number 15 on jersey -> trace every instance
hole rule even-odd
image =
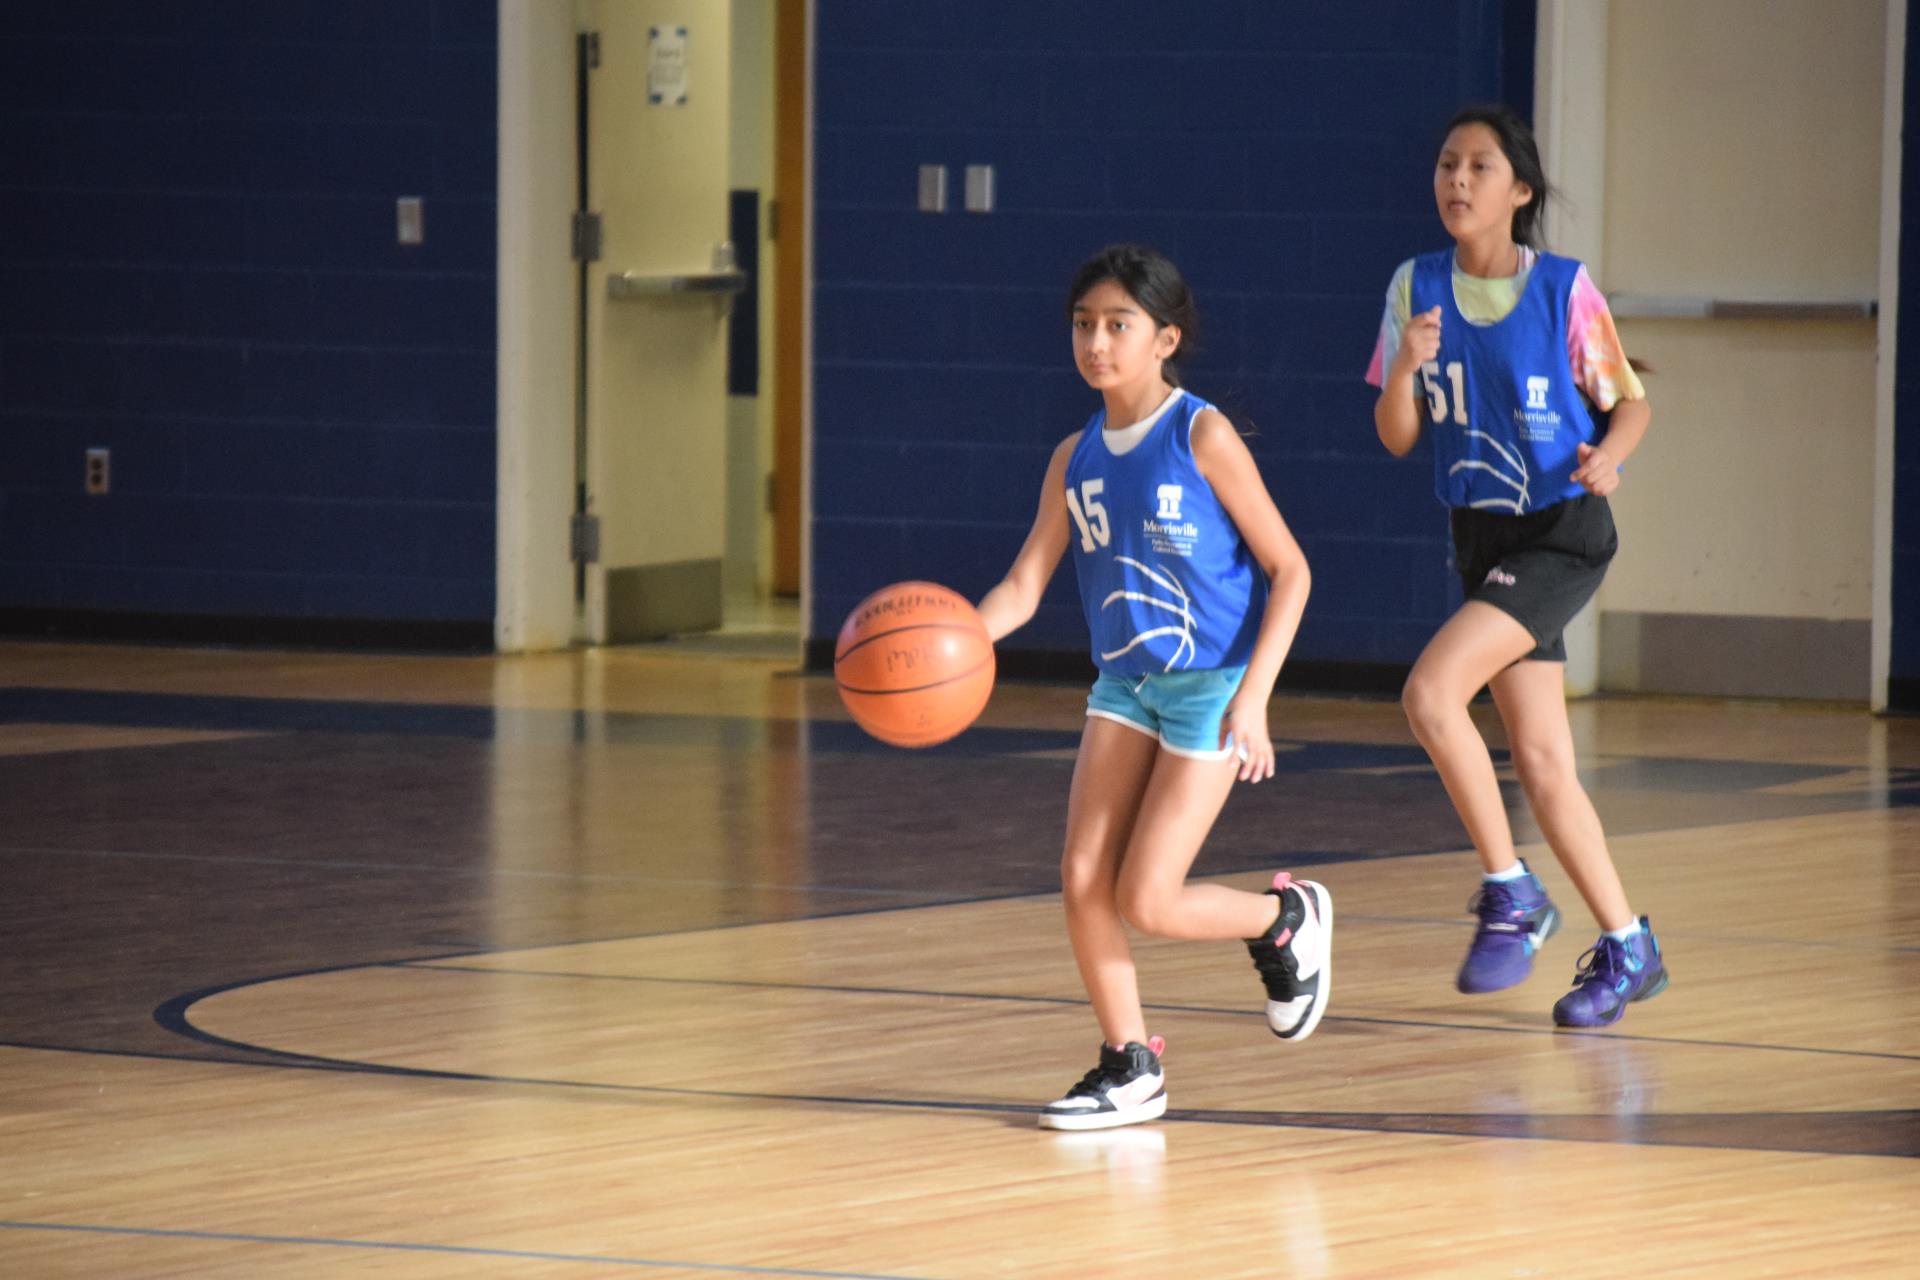
[[[1105,546],[1110,542],[1110,531],[1106,509],[1098,497],[1104,490],[1104,478],[1088,478],[1080,486],[1081,492],[1078,496],[1070,485],[1066,489],[1066,502],[1079,531],[1083,552],[1094,552],[1096,545]]]

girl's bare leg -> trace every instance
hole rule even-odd
[[[1273,924],[1280,910],[1275,897],[1214,884],[1189,884],[1185,880],[1234,783],[1239,763],[1234,760],[1203,760],[1162,750],[1156,760],[1120,870],[1117,892],[1120,914],[1142,931],[1155,936],[1185,939],[1245,939],[1259,936]]]
[[[1087,718],[1071,784],[1061,875],[1067,928],[1075,959],[1106,1043],[1116,1046],[1146,1039],[1133,957],[1115,897],[1121,864],[1159,749],[1157,738],[1103,717]]]
[[[1492,692],[1508,734],[1510,753],[1536,820],[1552,850],[1604,930],[1622,929],[1634,922],[1629,903],[1607,847],[1602,824],[1577,775],[1571,729],[1567,714],[1562,663],[1523,660],[1497,675],[1492,682]]]
[[[1478,691],[1536,647],[1532,636],[1515,618],[1484,602],[1468,601],[1441,629],[1422,652],[1406,682],[1402,700],[1412,730],[1433,761],[1487,873],[1503,871],[1515,864],[1512,833],[1488,749],[1467,708]]]

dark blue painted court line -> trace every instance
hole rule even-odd
[[[501,953],[525,954],[608,943],[746,929],[767,925],[848,919],[907,910],[986,904],[1057,895],[1058,883],[1051,870],[1045,883],[1000,887],[984,892],[972,889],[950,892],[819,882],[795,885],[637,877],[637,881],[733,888],[751,888],[825,898],[837,896],[891,898],[874,904],[799,911],[731,921],[703,921],[691,926],[569,938],[561,941],[504,947],[464,943],[430,944],[446,958]],[[312,872],[334,869],[482,878],[496,873],[495,869],[433,868],[401,863],[310,861],[163,852],[64,849],[0,845],[0,858],[12,855],[225,863],[297,867]],[[1275,866],[1298,868],[1460,854],[1456,843],[1444,847],[1356,852],[1320,850],[1255,854],[1241,861],[1214,859],[1201,875],[1208,878],[1270,871]],[[594,874],[551,873],[560,880],[601,878]],[[526,872],[528,878],[542,877],[548,873]],[[334,968],[362,967],[359,962]]]
[[[658,884],[812,895],[891,898],[896,901],[878,906],[706,923],[689,928],[571,939],[559,942],[497,948],[478,944],[456,948],[458,955],[520,954],[630,940],[844,918],[901,910],[986,904],[1057,895],[1057,885],[1012,888],[984,894],[823,882],[789,883],[546,870],[508,867],[452,867],[357,860],[324,860],[147,851],[78,849],[0,845],[0,857],[47,857],[285,867],[313,871],[374,872],[473,879],[504,878],[565,882]],[[1209,866],[1198,878],[1209,879],[1264,871],[1274,866],[1317,867],[1460,854],[1455,846],[1437,850],[1357,852],[1339,851],[1280,852],[1249,857],[1243,866]],[[1920,954],[1920,947],[1830,939],[1745,938],[1723,935],[1688,933],[1691,942],[1719,946],[1847,951],[1871,955]],[[1462,917],[1391,916],[1342,913],[1343,922],[1422,926],[1465,931]]]
[[[877,907],[775,916],[751,920],[703,923],[692,928],[579,939],[511,948],[463,947],[460,954],[523,953],[634,939],[848,917],[899,910],[983,904],[1057,895],[1057,884],[1014,887],[984,894],[825,882],[794,883],[545,870],[536,868],[437,866],[385,861],[281,858],[262,856],[0,845],[0,857],[72,858],[294,868],[309,871],[370,872],[466,879],[518,879],[568,883],[624,883],[737,890],[819,896],[875,897],[893,900]],[[1275,866],[1304,869],[1461,853],[1456,844],[1437,849],[1354,851],[1279,851],[1232,861],[1217,858],[1199,875],[1203,880],[1265,871]],[[1860,943],[1846,940],[1756,939],[1689,933],[1691,941],[1716,945],[1850,951],[1873,955],[1920,954],[1920,946]],[[1343,921],[1424,926],[1464,930],[1463,918],[1342,914]]]
[[[504,739],[605,744],[641,744],[742,749],[805,745],[822,753],[900,754],[844,719],[771,720],[758,716],[698,715],[437,704],[158,693],[10,686],[0,688],[0,720],[123,727],[356,735],[425,736],[477,740]],[[1004,729],[981,726],[948,743],[915,751],[915,758],[992,755],[1076,747],[1081,728],[1076,724],[1057,730]]]
[[[1920,1159],[1920,1109],[1849,1112],[1663,1113],[1563,1115],[1522,1113],[1500,1114],[1370,1113],[1273,1113],[1230,1111],[1169,1111],[1164,1114],[1170,1120],[1347,1131],[1355,1129],[1420,1135],[1861,1156]]]
[[[1740,1112],[1687,1117],[1612,1112],[1585,1116],[1398,1113],[1304,1113],[1253,1111],[1168,1113],[1172,1118],[1206,1122],[1558,1141],[1606,1142],[1920,1159],[1920,1110],[1910,1111],[1767,1113],[1760,1124]],[[738,1101],[1025,1116],[1037,1115],[1038,1105],[836,1095],[784,1094],[524,1077],[398,1066],[292,1053],[219,1036],[193,1025],[188,1015],[194,1003],[215,994],[273,980],[238,982],[176,997],[155,1009],[155,1022],[180,1036],[230,1050],[275,1060],[268,1064],[427,1080]],[[1525,1028],[1457,1028],[1523,1034],[1572,1034],[1585,1038],[1630,1040],[1615,1033],[1567,1033]],[[1452,1029],[1443,1024],[1373,1020],[1383,1024]],[[1796,1126],[1772,1121],[1797,1115],[1805,1122]],[[342,972],[358,966],[338,966],[317,972]],[[1238,1009],[1221,1011],[1237,1016],[1252,1016]]]
[[[76,858],[299,868],[308,871],[363,871],[473,879],[501,878],[594,883],[628,883],[823,895],[884,896],[899,900],[904,907],[917,902],[944,906],[953,900],[939,893],[896,888],[808,883],[778,883],[709,878],[652,876],[641,874],[578,872],[492,866],[435,866],[398,862],[181,853],[175,852],[52,848],[0,845],[0,856]]]
[[[1716,1113],[1693,1117],[1694,1130],[1683,1135],[1673,1122],[1687,1117],[1609,1113],[1583,1116],[1554,1116],[1412,1113],[1313,1113],[1175,1110],[1167,1112],[1167,1121],[1496,1138],[1536,1141],[1571,1141],[1920,1159],[1920,1111],[1770,1113],[1755,1118],[1738,1113]],[[308,1071],[466,1083],[699,1098],[720,1101],[767,1102],[1024,1117],[1037,1116],[1037,1105],[755,1093],[498,1076],[403,1067],[299,1055],[218,1037],[181,1022],[180,1035],[250,1057],[226,1058],[0,1040],[0,1048],[250,1069]]]
[[[1221,1124],[1537,1140],[1920,1158],[1920,1111],[1674,1115],[1602,1113],[1583,1115],[1451,1113],[1328,1113],[1265,1111],[1168,1111],[1168,1120]],[[307,1061],[403,1078],[732,1101],[1033,1117],[1040,1111],[1039,1105],[828,1094],[796,1094],[608,1083],[409,1068],[313,1057]],[[277,1052],[226,1040],[227,1044],[264,1053]]]
[[[316,1059],[300,1059],[295,1055],[269,1050],[248,1051],[258,1056],[245,1059],[234,1058],[228,1053],[177,1053],[24,1040],[0,1039],[0,1049],[120,1059],[139,1062],[159,1062],[228,1067],[263,1067],[279,1069],[297,1069],[364,1074],[366,1069],[359,1064],[334,1063]],[[261,1061],[262,1056],[272,1060]]]
[[[890,1273],[869,1273],[671,1260],[395,1241],[374,1241],[337,1238],[113,1226],[96,1224],[53,1223],[0,1220],[0,1229],[204,1241],[415,1253],[555,1262],[651,1269],[679,1269],[738,1275],[821,1278],[825,1280],[932,1280]]]
[[[402,862],[334,859],[323,857],[296,859],[249,855],[204,854],[179,852],[0,845],[0,856],[75,858],[297,868],[308,871],[378,872],[466,879],[510,878],[567,882],[637,883],[822,895],[885,896],[901,900],[898,905],[880,910],[993,902],[1058,893],[1058,884],[1049,868],[1044,884],[998,888],[983,894],[976,888],[949,892],[820,881],[793,883],[615,873],[579,872],[493,866],[434,866]],[[1265,852],[1234,859],[1214,857],[1200,876],[1215,877],[1270,871],[1275,866],[1302,868],[1458,853],[1457,841],[1443,847],[1365,851],[1306,850]],[[703,923],[690,930],[672,930],[622,936],[643,937],[809,919],[866,913],[865,908],[850,912],[833,912],[742,921]],[[584,939],[541,946],[571,946],[612,939]]]
[[[1047,1005],[1086,1006],[1086,999],[998,993],[965,992],[869,986],[607,974],[463,965],[442,960],[392,961],[371,967],[574,980],[823,992],[828,993]],[[1326,1015],[1323,1022],[1465,1032],[1614,1040],[1637,1043],[1919,1062],[1920,1055],[1812,1046],[1799,1046],[1638,1035],[1618,1032],[1502,1026],[1436,1021]],[[1142,1002],[1142,1008],[1159,1012],[1213,1015],[1248,1018],[1265,1017],[1261,1010],[1150,1002]]]
[[[817,753],[900,756],[901,752],[870,737],[851,722],[839,719],[769,720],[762,717],[628,712],[156,693],[12,686],[0,687],[0,720],[130,727],[560,741],[774,749],[803,745]],[[1647,756],[1599,760],[1581,770],[1591,784],[1629,789],[1693,793],[1752,792],[1854,772],[1851,766]],[[1375,769],[1401,765],[1428,767],[1428,759],[1419,745],[1288,740],[1282,734],[1275,768],[1282,774]],[[915,759],[1017,755],[1078,747],[1079,724],[1053,729],[1013,729],[978,725],[953,740],[913,753]],[[1861,788],[1887,807],[1920,806],[1920,769],[1888,769],[1885,784]]]
[[[353,733],[406,733],[458,737],[491,737],[496,729],[493,707],[475,707],[103,691],[64,688],[0,687],[0,720],[148,728]]]

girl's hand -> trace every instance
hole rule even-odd
[[[1618,464],[1605,449],[1582,443],[1577,446],[1578,462],[1570,477],[1594,496],[1606,496],[1616,489],[1619,483]]]
[[[1401,343],[1394,360],[1395,372],[1411,374],[1422,365],[1437,358],[1441,335],[1441,307],[1437,306],[1412,317],[1401,337]]]
[[[1220,745],[1223,750],[1228,748],[1230,738],[1238,763],[1238,780],[1256,783],[1275,774],[1275,754],[1268,730],[1265,703],[1236,697],[1229,704],[1222,718]]]

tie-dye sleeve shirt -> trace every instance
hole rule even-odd
[[[1569,299],[1568,360],[1576,380],[1596,407],[1606,412],[1621,400],[1645,399],[1645,392],[1622,347],[1607,303],[1583,266],[1579,270]],[[1453,276],[1457,306],[1471,324],[1494,324],[1513,309],[1534,265],[1532,252],[1523,250],[1522,272],[1514,277],[1491,279],[1469,276],[1456,270]],[[1387,290],[1385,310],[1366,379],[1372,386],[1382,386],[1411,315],[1412,259],[1397,268]]]

